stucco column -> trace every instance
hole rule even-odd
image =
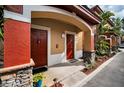
[[[87,59],[91,59],[92,64],[94,61],[95,63],[95,57],[94,44],[94,33],[91,34],[91,32],[85,32],[84,37],[84,49],[83,54],[84,62],[88,61],[87,60]]]
[[[0,69],[0,87],[32,87],[33,85],[33,72],[32,72],[34,64],[33,60],[31,60],[30,55],[30,28],[31,28],[30,24],[31,24],[29,20],[31,19],[29,18],[27,18],[24,14],[23,12],[22,14],[15,12],[13,14],[13,9],[15,9],[15,7],[11,6],[12,7],[9,11],[5,10],[4,11],[4,18],[6,19],[4,23],[4,45],[7,45],[5,46],[4,47],[4,67]],[[18,7],[17,5],[16,7]]]

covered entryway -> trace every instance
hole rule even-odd
[[[35,63],[35,68],[38,67],[46,66],[47,64],[47,31],[45,30],[43,30],[31,28],[31,59],[32,57]]]
[[[94,52],[94,35],[93,30],[90,26],[90,25],[85,22],[84,20],[77,16],[74,16],[73,14],[66,11],[63,11],[63,9],[55,8],[54,6],[54,8],[50,6],[42,6],[43,7],[48,7],[48,9],[42,10],[44,8],[39,8],[39,10],[36,9],[38,8],[34,8],[30,7],[31,15],[31,24],[37,25],[38,27],[40,26],[44,28],[49,28],[48,35],[47,40],[48,38],[48,56],[47,54],[48,62],[48,67],[53,65],[70,61],[70,59],[75,59],[72,61],[82,58],[82,54],[84,57],[84,54],[88,52],[88,53],[93,52]],[[74,37],[72,38],[71,38],[73,42],[71,42],[71,47],[67,45],[67,37]],[[67,36],[67,34],[71,34],[74,36]],[[83,41],[84,41],[88,42],[84,44]],[[69,38],[68,40],[70,41]]]
[[[74,35],[72,34],[67,34],[66,37],[66,43],[67,41],[66,45],[66,49],[67,47],[66,51],[67,55],[66,53],[67,59],[67,60],[70,59],[74,59]]]

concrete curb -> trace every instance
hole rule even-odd
[[[100,66],[94,71],[90,74],[87,76],[85,76],[87,77],[83,79],[79,82],[73,86],[71,87],[81,87],[87,83],[89,81],[97,74],[110,63],[111,63],[113,59],[121,53],[120,51],[119,53],[118,53],[104,63]]]

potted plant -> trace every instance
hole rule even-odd
[[[42,87],[43,85],[43,79],[45,78],[43,74],[44,73],[36,73],[38,74],[34,74],[33,79],[33,86],[36,87]]]
[[[4,22],[3,15],[3,8],[4,10],[3,6],[0,6],[0,67],[3,66],[4,52],[4,45],[3,40],[4,42],[3,29],[3,20]]]

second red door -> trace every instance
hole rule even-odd
[[[70,34],[67,34],[66,37],[67,40],[65,41],[67,42],[66,45],[67,49],[66,50],[67,59],[74,59],[74,35]]]

